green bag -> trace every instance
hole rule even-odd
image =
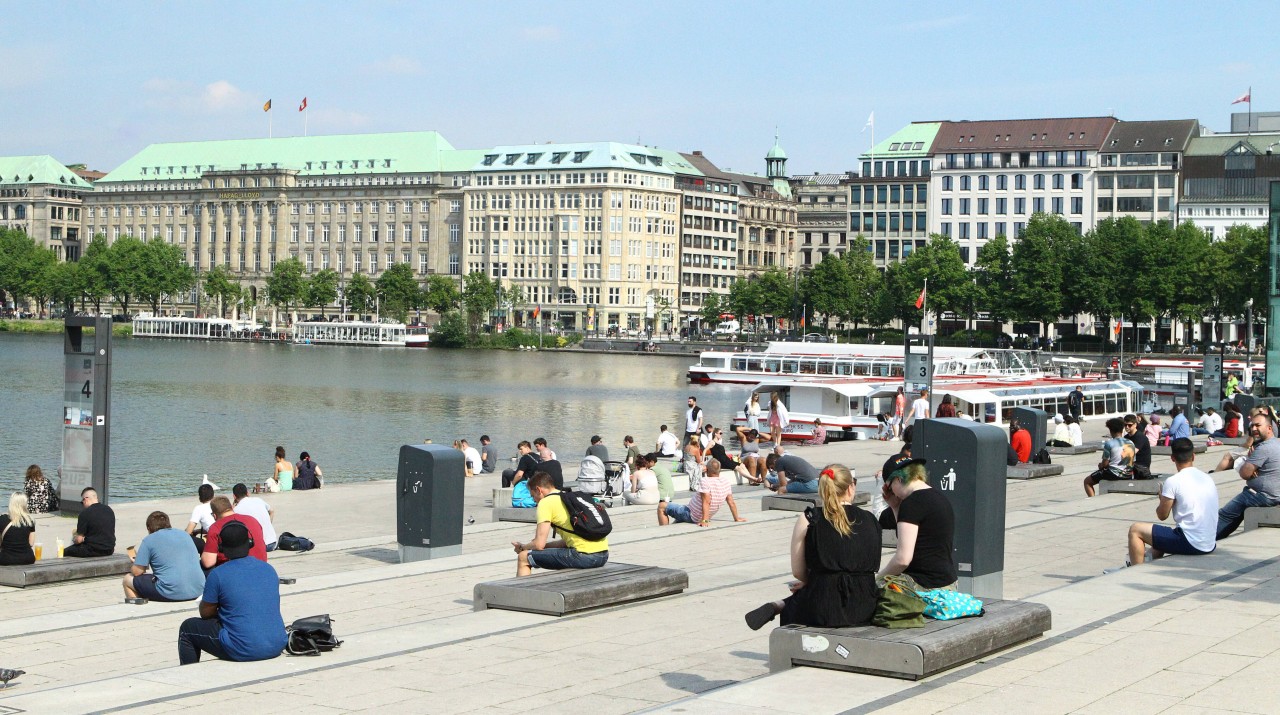
[[[873,625],[894,629],[923,627],[926,623],[923,615],[926,604],[908,581],[898,576],[886,576],[877,597],[876,608],[871,621]]]

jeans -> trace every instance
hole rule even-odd
[[[788,480],[786,487],[787,493],[799,494],[804,493],[817,493],[818,489],[818,479],[812,479],[814,480],[802,481]]]
[[[510,487],[517,470],[508,468],[510,469],[505,469],[502,473],[502,487],[506,488]]]
[[[533,568],[541,568],[551,570],[596,568],[604,566],[607,562],[609,556],[608,551],[586,554],[571,548],[553,548],[549,549],[528,551],[528,563]]]
[[[208,653],[216,658],[226,660],[230,659],[219,639],[221,624],[219,619],[205,619],[196,617],[185,620],[180,627],[178,637],[180,665],[194,664],[200,661],[201,651]]]
[[[1210,431],[1204,428],[1198,427],[1192,427],[1192,435],[1211,435]]]
[[[1243,521],[1244,512],[1246,508],[1257,507],[1267,507],[1280,505],[1280,497],[1273,497],[1246,487],[1241,493],[1237,495],[1219,510],[1218,515],[1217,539],[1221,540],[1235,531]]]

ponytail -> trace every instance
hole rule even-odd
[[[852,531],[850,523],[842,501],[850,486],[856,483],[854,476],[848,468],[839,464],[831,464],[824,468],[819,475],[819,487],[818,491],[822,501],[823,512],[826,519],[841,536],[849,536]]]

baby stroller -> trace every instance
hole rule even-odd
[[[594,495],[599,500],[608,500],[612,506],[613,499],[621,497],[626,482],[629,477],[629,470],[625,462],[605,462],[594,456],[584,456],[580,466],[578,481],[578,491]]]

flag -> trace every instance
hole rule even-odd
[[[540,316],[541,308],[540,310],[540,305],[536,305],[534,310],[533,313],[533,318],[536,319]]]
[[[927,284],[922,290],[915,302],[915,308],[919,309],[923,308],[926,296]]]
[[[1251,103],[1251,87],[1246,93],[1242,95],[1230,104],[1234,104],[1245,102]]]
[[[805,327],[806,321],[804,316],[802,314],[802,316],[799,322],[799,327],[803,329]]]
[[[301,112],[306,110],[307,106],[307,99],[308,98],[304,97],[299,107],[298,111]]]
[[[1122,333],[1123,318],[1116,323],[1114,330],[1114,335],[1118,336]]]
[[[272,102],[269,98],[263,106],[263,111],[265,112],[269,112],[272,106]]]
[[[862,132],[865,132],[867,128],[874,128],[874,111],[872,111],[869,116],[867,121],[862,130]]]

